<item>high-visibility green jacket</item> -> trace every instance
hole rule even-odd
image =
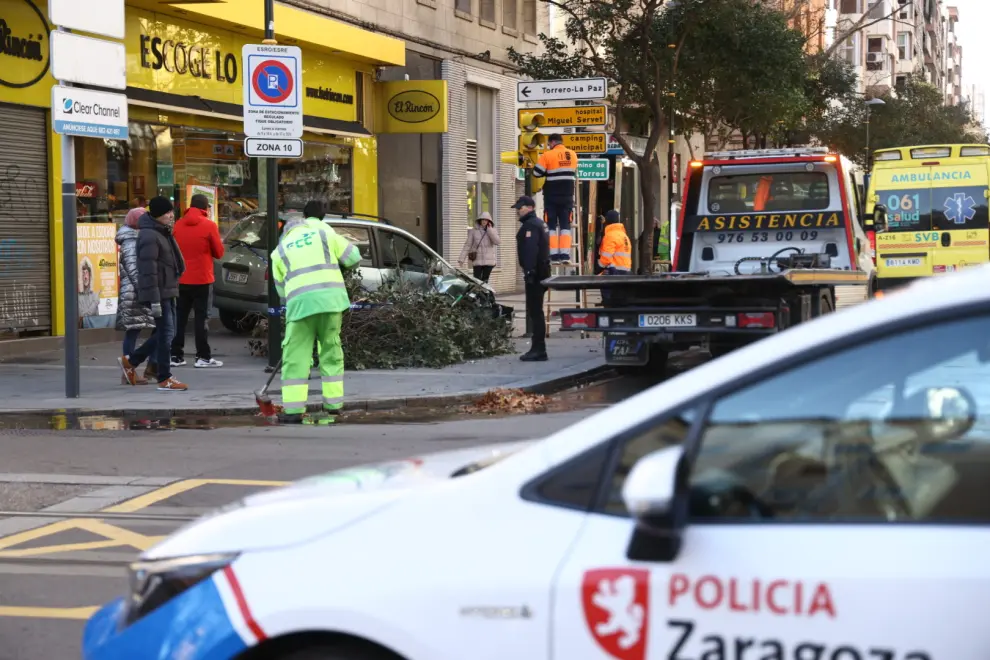
[[[341,269],[355,266],[362,260],[359,250],[322,221],[315,218],[291,222],[286,225],[276,250],[272,256],[272,270],[278,292],[286,305],[286,321],[295,321],[317,314],[331,312],[342,312],[350,308],[350,303]]]
[[[670,260],[671,256],[670,251],[670,222],[668,221],[661,225],[656,247],[657,255],[661,260]]]

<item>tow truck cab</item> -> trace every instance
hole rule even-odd
[[[690,162],[673,261],[673,271],[728,276],[778,272],[790,263],[807,268],[873,271],[874,267],[866,234],[861,225],[862,207],[855,165],[845,157],[831,154],[824,148],[803,148],[730,151],[707,153],[704,160]]]

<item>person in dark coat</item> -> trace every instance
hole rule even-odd
[[[546,351],[546,330],[544,308],[544,299],[545,289],[541,282],[550,276],[550,235],[547,225],[535,214],[535,203],[532,197],[523,195],[512,207],[518,211],[521,226],[516,236],[517,244],[518,262],[524,273],[526,308],[526,312],[532,326],[532,338],[530,350],[519,358],[523,361],[546,361],[548,357]]]
[[[188,387],[171,376],[170,349],[175,330],[176,306],[179,279],[185,268],[181,252],[172,234],[171,226],[174,221],[174,211],[171,201],[167,197],[157,196],[149,202],[149,212],[139,219],[137,300],[142,304],[148,305],[155,320],[157,339],[154,348],[158,363],[158,391],[186,391]],[[133,374],[137,366],[149,357],[151,350],[141,346],[131,357],[124,356],[118,360],[126,376]]]
[[[140,334],[144,329],[152,329],[152,334],[141,348],[149,355],[148,364],[142,377],[133,372],[134,381],[129,381],[127,371],[122,376],[122,384],[139,385],[147,384],[148,380],[153,379],[157,384],[157,359],[153,348],[157,337],[154,331],[155,323],[150,307],[143,305],[137,300],[138,264],[138,220],[147,212],[142,208],[134,208],[128,212],[123,225],[118,231],[115,240],[118,246],[119,276],[118,306],[116,316],[116,329],[125,332],[123,347],[123,356],[129,358],[134,354]]]

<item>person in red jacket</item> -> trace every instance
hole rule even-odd
[[[186,362],[184,356],[184,335],[190,312],[194,313],[194,329],[196,349],[195,368],[222,368],[223,363],[213,358],[208,341],[207,323],[212,297],[212,285],[214,281],[214,259],[222,258],[224,251],[217,224],[209,217],[209,203],[207,197],[197,193],[190,199],[190,206],[182,218],[175,223],[174,236],[186,263],[186,269],[180,278],[175,335],[171,347],[171,366],[184,366]]]

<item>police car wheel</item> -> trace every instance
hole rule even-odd
[[[271,660],[402,660],[400,657],[386,650],[369,644],[355,645],[348,644],[344,645],[332,645],[317,644],[275,655]]]

